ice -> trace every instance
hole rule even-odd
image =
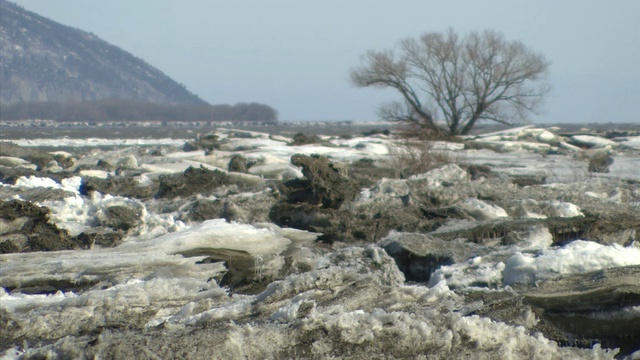
[[[550,201],[542,201],[540,204],[544,207],[546,207],[551,217],[569,217],[584,216],[584,215],[578,206],[574,204],[560,201],[556,200]]]
[[[96,249],[89,251],[64,251],[44,253],[10,254],[0,255],[0,287],[31,286],[52,281],[82,284],[126,284],[131,281],[159,279],[192,278],[201,281],[206,281],[224,269],[219,263],[209,264],[197,264],[198,261],[211,256],[241,265],[236,271],[240,274],[249,278],[273,275],[274,271],[278,271],[282,263],[277,257],[291,245],[291,240],[279,234],[275,225],[260,228],[242,224],[228,223],[222,219],[206,221],[186,229],[148,240],[132,240],[114,248]],[[298,239],[310,240],[316,236],[306,236]],[[233,269],[234,264],[227,264]],[[38,298],[30,298],[33,302]],[[31,265],[37,263],[37,268]]]
[[[462,168],[455,164],[448,164],[436,169],[427,172],[427,173],[410,176],[408,180],[426,181],[428,187],[438,187],[443,186],[444,183],[454,183],[466,179],[468,175]]]
[[[85,170],[80,170],[79,173],[82,177],[94,177],[102,179],[107,179],[110,175],[110,173],[106,171],[102,170],[89,170],[83,169]]]
[[[640,150],[640,136],[637,136],[633,137],[629,137],[623,138],[625,139],[619,143],[622,145],[627,146],[637,150]]]
[[[32,164],[28,161],[16,157],[0,156],[0,166],[13,167],[20,167],[34,170],[38,169],[36,165]]]
[[[541,225],[537,225],[530,230],[527,236],[518,246],[523,249],[538,249],[547,248],[553,244],[553,237],[548,228]]]
[[[527,125],[525,126],[512,128],[495,132],[487,133],[475,136],[467,136],[467,138],[481,138],[479,139],[495,138],[510,137],[508,136],[514,137],[518,136],[518,134],[526,130],[534,129],[534,125]]]
[[[37,187],[60,188],[60,185],[55,181],[49,178],[41,178],[34,176],[27,177],[21,177],[16,180],[14,186],[28,188]]]
[[[447,266],[443,266],[433,273],[429,281],[428,286],[432,287],[442,282],[452,287],[467,287],[471,286],[490,287],[496,287],[502,284],[502,278],[505,265],[503,262],[483,261],[483,257],[476,257],[465,262]]]
[[[257,165],[253,166],[249,169],[249,173],[273,179],[284,179],[286,180],[298,178],[302,178],[303,175],[300,169],[290,164],[284,163],[276,163],[278,164]]]
[[[476,198],[469,198],[460,203],[463,209],[477,220],[488,220],[493,219],[504,218],[508,217],[507,211],[498,206],[489,204],[483,201]]]
[[[373,354],[390,354],[408,359],[427,354],[436,358],[613,358],[616,351],[563,347],[534,332],[538,314],[529,313],[525,321],[501,321],[475,310],[487,311],[493,305],[471,296],[480,293],[498,297],[520,287],[564,275],[640,263],[640,246],[605,245],[579,240],[554,249],[549,225],[539,224],[516,231],[516,243],[495,241],[457,263],[441,266],[432,273],[428,283],[407,283],[394,260],[378,246],[340,243],[331,247],[313,242],[320,234],[266,223],[242,224],[219,219],[182,223],[191,199],[134,199],[94,192],[89,196],[80,196],[79,189],[83,176],[120,176],[101,170],[82,170],[59,183],[48,178],[20,177],[15,185],[3,186],[3,191],[19,189],[24,192],[43,187],[68,191],[68,197],[41,201],[37,204],[51,208],[50,221],[74,235],[109,222],[107,208],[120,206],[140,214],[135,227],[126,230],[121,244],[113,248],[0,255],[0,315],[20,330],[11,346],[33,345],[3,350],[7,358],[53,355],[63,358],[89,357],[106,358],[115,353],[135,355],[138,345],[162,358],[171,358],[178,350],[186,359],[206,351],[213,358],[292,358],[369,357]],[[633,200],[639,196],[614,181],[640,178],[637,155],[631,149],[637,138],[618,139],[610,174],[586,174],[586,161],[577,162],[565,153],[581,150],[553,132],[529,126],[476,137],[477,141],[514,152],[497,153],[490,150],[464,150],[465,143],[431,142],[432,149],[452,152],[461,164],[488,165],[499,177],[472,181],[468,173],[454,163],[408,179],[381,179],[373,188],[364,190],[355,205],[373,202],[402,206],[399,198],[410,194],[418,199],[417,189],[436,196],[446,195],[430,206],[461,207],[472,217],[433,222],[439,227],[428,236],[436,237],[482,224],[517,222],[536,224],[534,218],[583,216],[612,201],[635,212]],[[97,150],[77,162],[91,166],[104,157],[115,164],[118,158],[139,166],[131,175],[142,185],[149,186],[162,174],[180,173],[191,166],[223,171],[243,183],[276,184],[263,178],[286,179],[303,176],[290,162],[292,154],[322,154],[342,163],[367,158],[383,164],[394,140],[387,136],[323,137],[321,143],[289,147],[291,139],[262,133],[219,130],[226,150],[182,152],[183,140],[150,140],[100,139],[76,140],[23,140],[29,146],[119,146],[121,150]],[[539,175],[554,181],[575,183],[580,175],[582,187],[566,184],[524,187],[505,185],[504,192],[526,195],[512,200],[496,195],[495,184],[509,184],[508,176]],[[236,153],[255,163],[246,174],[226,172],[228,162]],[[617,319],[637,318],[638,305],[596,315]],[[160,156],[147,154],[134,147],[152,145],[173,146]],[[218,195],[221,202],[258,195],[253,193],[233,192],[228,196]],[[515,220],[507,219],[515,207],[523,207]],[[3,223],[12,229],[23,223]]]
[[[115,139],[93,138],[80,139],[60,138],[51,139],[39,138],[34,138],[32,139],[13,139],[9,142],[25,147],[94,147],[115,146],[156,146],[160,145],[182,147],[186,141],[191,139],[172,139],[168,138],[160,139]],[[0,140],[1,141],[10,141],[8,140]]]
[[[74,194],[74,196],[78,196],[82,180],[82,178],[78,176],[62,179],[60,183],[50,178],[45,178],[34,176],[22,176],[17,178],[15,184],[13,185],[4,184],[4,186],[12,187],[20,189],[21,188],[46,188],[63,190]]]
[[[582,273],[607,268],[640,264],[640,246],[636,243],[626,247],[618,245],[604,245],[589,241],[578,240],[557,249],[543,249],[539,255],[517,252],[507,260],[503,275],[505,284],[526,283],[535,283],[536,281],[548,279],[561,275],[576,273]]]
[[[570,138],[575,142],[575,143],[593,148],[599,148],[614,147],[618,145],[615,141],[595,136],[587,135],[575,135]]]

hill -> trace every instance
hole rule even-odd
[[[0,104],[4,105],[22,102],[90,101],[110,99],[124,99],[167,104],[206,104],[203,100],[157,69],[131,54],[102,40],[93,34],[57,23],[5,0],[0,0],[0,83]]]
[[[277,120],[277,111],[268,105],[253,103],[210,105],[159,70],[131,54],[100,39],[93,34],[57,23],[5,0],[0,0],[0,106],[0,120],[42,119],[60,121],[84,121],[88,122],[158,120],[167,121],[239,121],[272,122]]]

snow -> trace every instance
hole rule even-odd
[[[578,240],[556,249],[542,249],[539,255],[517,252],[507,260],[503,273],[504,283],[508,285],[518,283],[534,283],[538,281],[552,278],[562,275],[587,272],[607,268],[640,264],[640,246],[636,243],[626,247],[618,245],[603,245],[589,241]]]
[[[21,176],[15,182],[14,186],[20,188],[28,188],[43,187],[47,188],[60,189],[71,192],[77,193],[79,190],[81,184],[82,178],[77,176],[65,179],[64,179],[59,183],[49,178],[44,178],[33,176],[29,176],[27,177]]]

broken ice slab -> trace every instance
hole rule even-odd
[[[56,252],[0,255],[0,287],[18,291],[24,288],[36,293],[40,289],[48,293],[57,291],[100,286],[111,286],[136,279],[187,277],[205,280],[220,276],[227,270],[218,263],[210,263],[224,261],[229,272],[231,282],[255,281],[271,277],[278,273],[284,262],[283,253],[288,250],[292,241],[286,236],[293,236],[274,227],[260,228],[244,224],[228,223],[223,219],[208,220],[185,230],[164,235],[152,240],[127,242],[114,248],[85,251],[60,251]],[[55,284],[52,289],[41,288],[47,284]],[[203,261],[208,258],[212,261]]]

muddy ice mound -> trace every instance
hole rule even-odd
[[[49,222],[50,210],[30,203],[17,200],[13,200],[0,203],[0,254],[7,253],[41,251],[48,251],[76,249],[80,247],[77,241],[74,241],[66,230],[62,230],[55,225]]]
[[[456,165],[449,165],[409,179],[381,179],[370,188],[358,189],[358,180],[351,176],[348,166],[319,155],[294,155],[292,162],[302,167],[305,178],[292,180],[277,185],[283,199],[271,208],[269,216],[272,221],[279,225],[323,233],[322,240],[328,243],[338,241],[346,243],[363,242],[377,242],[391,230],[416,231],[432,230],[434,224],[422,214],[420,207],[421,197],[410,193],[425,192],[429,188],[436,188],[466,181],[467,173]]]
[[[524,327],[508,325],[470,314],[460,295],[453,292],[443,283],[431,288],[404,284],[404,277],[387,254],[376,246],[344,248],[327,256],[309,271],[290,275],[269,285],[261,294],[233,298],[208,293],[165,316],[156,316],[141,329],[126,327],[103,327],[99,333],[70,335],[44,347],[24,350],[24,357],[35,357],[44,355],[75,358],[128,358],[133,355],[150,354],[154,357],[167,358],[179,353],[182,357],[195,359],[262,358],[348,358],[352,359],[385,358],[431,358],[435,359],[468,358],[490,359],[503,357],[537,359],[562,358],[588,358],[613,359],[617,352],[604,350],[597,345],[592,349],[563,348],[539,335],[528,335]]]

